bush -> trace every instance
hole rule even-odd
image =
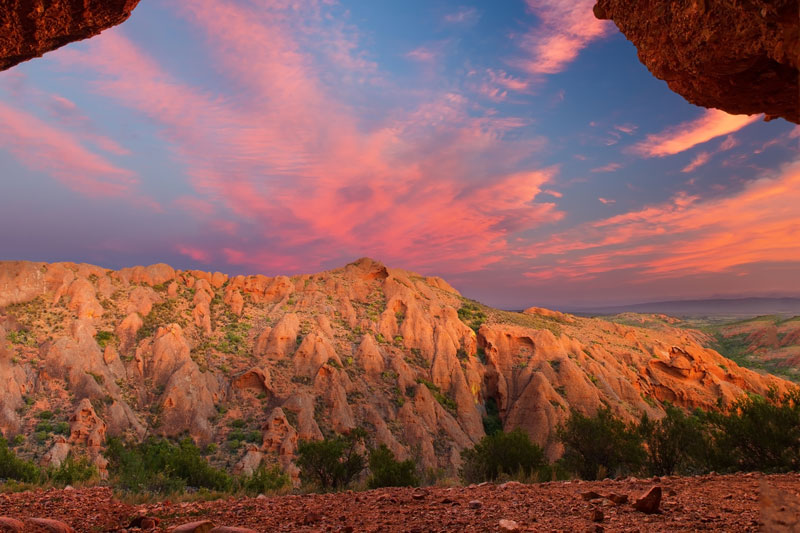
[[[796,389],[781,396],[774,390],[769,391],[767,398],[755,395],[742,398],[733,404],[727,413],[707,413],[705,417],[712,447],[715,452],[708,466],[717,470],[783,472],[800,470],[800,389]]]
[[[95,334],[96,341],[100,348],[105,349],[107,345],[114,343],[116,340],[116,336],[113,332],[109,331],[100,331]]]
[[[233,480],[225,471],[212,467],[201,454],[200,450],[189,437],[185,438],[176,444],[164,439],[157,439],[152,437],[139,444],[126,446],[120,439],[110,439],[107,446],[106,455],[109,460],[109,468],[117,483],[121,488],[134,492],[148,492],[162,494],[180,491],[187,487],[224,491],[231,489]]]
[[[290,477],[277,466],[267,467],[264,463],[251,475],[242,479],[242,488],[247,494],[251,495],[266,494],[276,492],[290,485]]]
[[[98,473],[97,469],[86,457],[82,457],[76,460],[71,454],[59,467],[48,470],[48,477],[56,486],[63,487],[67,485],[75,485],[88,482],[98,477]]]
[[[356,476],[362,472],[366,465],[364,457],[357,452],[358,445],[363,442],[366,432],[362,430],[355,430],[347,435],[341,435],[319,441],[303,441],[298,444],[296,465],[301,469],[301,477],[308,482],[316,484],[321,490],[339,489],[348,486]]]
[[[487,316],[479,303],[471,301],[464,301],[463,305],[457,311],[459,319],[477,333],[483,323],[487,320]]]
[[[20,481],[21,482],[32,483],[38,481],[41,473],[38,467],[32,462],[23,460],[17,457],[15,453],[8,447],[8,443],[5,438],[0,437],[0,479]]]
[[[643,438],[647,452],[646,466],[650,475],[659,476],[673,475],[677,472],[684,474],[691,473],[701,467],[704,461],[700,458],[706,446],[703,425],[700,419],[696,416],[687,414],[682,410],[671,405],[666,405],[666,416],[656,421],[651,421],[645,414],[639,425],[639,431]]]
[[[644,462],[646,453],[642,445],[642,438],[636,426],[630,426],[613,415],[608,407],[599,410],[592,418],[573,410],[569,419],[557,429],[557,436],[564,446],[564,454],[561,460],[564,466],[584,479],[594,480],[600,477],[621,475],[637,471]]]
[[[501,431],[485,436],[474,448],[462,450],[461,455],[463,463],[460,474],[463,480],[468,483],[473,483],[496,480],[501,474],[513,477],[527,478],[536,470],[545,465],[546,461],[543,450],[536,444],[531,441],[527,433],[519,428],[507,433]]]
[[[486,435],[491,435],[503,431],[503,423],[499,413],[499,409],[496,400],[490,397],[486,399],[485,406],[486,415],[483,418],[483,425]]]
[[[420,482],[416,474],[416,465],[413,460],[397,461],[393,452],[384,444],[370,451],[369,460],[369,467],[371,475],[368,481],[369,488],[392,487],[414,487],[419,486]]]

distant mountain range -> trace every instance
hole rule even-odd
[[[644,313],[660,313],[678,317],[749,317],[765,315],[796,316],[800,315],[800,298],[796,297],[775,298],[767,297],[752,297],[748,298],[683,300],[675,301],[665,301],[603,307],[602,306],[572,310],[573,314],[584,315],[613,315],[627,312]]]

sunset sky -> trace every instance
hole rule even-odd
[[[715,296],[800,295],[800,129],[785,121],[731,115],[692,106],[651,75],[637,59],[636,50],[612,24],[592,17],[593,0],[446,1],[442,0],[144,0],[125,24],[0,74],[0,259],[89,262],[113,268],[154,262],[229,273],[297,274],[338,267],[366,255],[392,266],[443,276],[467,296],[507,309],[538,305],[556,308]]]

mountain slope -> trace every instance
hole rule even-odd
[[[103,470],[102,445],[109,435],[140,439],[150,434],[176,436],[187,433],[202,444],[217,443],[212,460],[240,471],[249,471],[262,460],[277,462],[295,474],[292,458],[298,439],[320,438],[324,434],[364,426],[377,443],[386,443],[400,458],[414,457],[427,468],[452,473],[459,463],[459,452],[484,436],[484,422],[524,428],[555,457],[561,451],[552,439],[553,429],[574,409],[589,413],[606,404],[627,419],[663,414],[662,400],[690,408],[729,403],[744,392],[765,393],[769,387],[787,388],[787,381],[746,370],[699,344],[694,333],[666,326],[651,330],[533,308],[521,314],[501,311],[467,300],[441,279],[390,268],[366,258],[334,271],[292,277],[238,276],[174,270],[164,264],[112,271],[90,265],[0,262],[0,373],[9,383],[0,393],[0,428],[5,436],[28,435],[20,450],[45,462],[58,463],[72,450],[91,455]]]

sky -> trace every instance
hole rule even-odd
[[[733,116],[691,105],[650,74],[613,23],[593,18],[593,0],[446,1],[442,0],[146,0],[123,25],[0,73],[0,259],[86,262],[111,268],[165,262],[177,267],[238,274],[299,274],[338,267],[365,255],[391,266],[444,277],[466,296],[510,310],[536,305],[559,309],[671,299],[800,294],[800,128],[781,119],[765,122],[761,116]]]

